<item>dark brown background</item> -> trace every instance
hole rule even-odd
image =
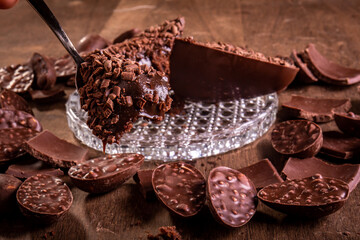
[[[310,42],[315,43],[320,52],[332,60],[351,67],[360,68],[360,1],[318,0],[291,1],[243,0],[180,1],[158,0],[143,0],[69,1],[47,1],[53,11],[74,43],[87,33],[99,33],[110,40],[123,31],[136,27],[140,29],[180,16],[185,16],[186,20],[185,36],[192,36],[201,41],[222,41],[241,46],[245,45],[271,56],[280,55],[286,56],[294,49],[301,50]],[[360,205],[360,189],[358,188],[352,193],[344,208],[332,215],[318,220],[304,220],[288,217],[259,204],[258,211],[249,224],[237,229],[226,229],[215,222],[207,209],[191,219],[183,219],[172,215],[157,202],[145,202],[131,180],[113,192],[98,196],[92,196],[73,187],[74,203],[69,213],[60,222],[48,227],[34,227],[19,216],[12,217],[4,216],[0,217],[0,239],[41,239],[47,237],[51,239],[145,239],[147,232],[156,233],[159,226],[175,225],[185,239],[360,239],[359,215]],[[55,57],[64,55],[65,51],[48,28],[24,0],[20,0],[17,6],[10,10],[0,12],[0,66],[26,62],[35,51]],[[264,137],[242,148],[217,156],[196,160],[196,166],[206,174],[215,166],[223,165],[235,168],[243,167],[267,157],[281,170],[285,160],[273,151],[269,143],[269,133]],[[34,105],[35,114],[45,129],[49,129],[59,137],[80,145],[74,138],[67,125],[64,101],[48,105]],[[293,93],[316,97],[344,97],[351,98],[354,112],[360,113],[360,99],[355,86],[347,87],[330,87],[319,84],[311,86],[292,86],[280,95],[280,102],[287,101]],[[334,123],[322,124],[324,130],[337,129]],[[154,166],[154,162],[144,164],[146,168]],[[92,156],[99,155],[95,151],[91,151]],[[74,90],[69,88],[67,94]]]

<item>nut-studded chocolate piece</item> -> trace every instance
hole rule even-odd
[[[335,131],[329,131],[323,133],[323,144],[321,149],[320,150],[321,153],[329,156],[341,159],[351,159],[359,156],[360,154],[360,139],[356,137],[349,136],[339,132]]]
[[[199,212],[205,203],[206,197],[206,189],[205,180],[203,176],[196,168],[189,164],[178,162],[174,163],[162,164],[155,169],[152,176],[152,185],[157,196],[165,206],[173,212],[183,217],[188,217],[193,216]]]
[[[30,128],[36,131],[40,132],[42,129],[42,127],[39,121],[30,114],[22,111],[16,110],[12,110],[0,109],[0,129],[11,128]]]
[[[245,225],[254,215],[256,211],[257,203],[256,195],[257,191],[252,181],[239,171],[227,167],[221,166],[215,168],[210,171],[207,184],[207,188],[209,203],[209,207],[215,219],[220,223],[230,227],[239,227]]]
[[[275,125],[275,126],[271,134],[271,142],[274,149],[278,152],[285,155],[291,156],[295,156],[301,158],[310,157],[315,155],[319,151],[321,147],[323,142],[322,131],[320,127],[316,124],[310,121],[306,120],[289,120]]]
[[[17,110],[23,111],[28,113],[32,115],[34,115],[32,109],[29,105],[27,101],[17,94],[10,90],[8,90],[4,89],[0,94],[0,107],[4,109]]]
[[[6,174],[1,174],[0,172],[0,214],[1,214],[5,212],[9,212],[13,210],[16,205],[16,192],[18,188],[21,184],[22,182],[18,179],[10,175]]]
[[[109,155],[102,157],[97,158],[80,163],[74,166],[69,169],[68,174],[75,185],[82,190],[91,193],[102,193],[110,191],[114,189],[123,183],[134,175],[140,168],[144,160],[144,156],[139,154],[125,153],[123,154],[119,154]]]
[[[335,212],[343,206],[349,195],[349,188],[346,183],[338,179],[321,177],[320,173],[311,177],[293,180],[288,180],[281,183],[270,185],[264,188],[257,193],[260,200],[270,207],[276,210],[289,214],[313,218],[325,216]]]
[[[54,66],[53,60],[51,60],[45,56],[42,55],[38,53],[34,53],[30,61],[33,69],[35,78],[34,87],[40,89],[49,89],[53,87],[55,85],[56,81],[56,72]]]
[[[355,114],[351,112],[347,112],[349,113],[336,113],[335,112],[334,117],[336,124],[341,131],[348,135],[354,136],[360,138],[360,115]]]
[[[34,78],[34,76],[32,68],[29,64],[20,64],[16,65],[11,65],[6,67],[0,68],[0,87],[19,93],[22,93],[27,91],[31,86],[33,82]]]
[[[48,175],[39,174],[29,178],[22,183],[17,192],[16,197],[21,211],[25,216],[42,223],[52,223],[57,220],[69,210],[73,201],[73,197],[71,192],[67,185],[60,179],[56,177]]]

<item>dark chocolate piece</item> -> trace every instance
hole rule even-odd
[[[328,132],[324,132],[323,135],[323,145],[320,151],[322,153],[329,156],[341,159],[350,159],[359,156],[360,152],[360,139],[358,138],[349,136],[339,132],[334,131],[330,131]]]
[[[18,110],[26,112],[32,115],[34,115],[32,109],[27,102],[27,101],[17,94],[12,91],[8,90],[4,89],[6,90],[1,91],[0,96],[0,107],[4,109],[14,110]]]
[[[42,103],[46,103],[58,100],[62,98],[62,97],[66,95],[64,89],[65,88],[60,88],[54,87],[54,88],[47,90],[31,90],[29,91],[31,98],[34,102]]]
[[[278,173],[276,169],[273,165],[267,158],[256,163],[246,167],[239,169],[238,171],[246,175],[253,183],[257,190],[261,189],[262,188],[271,184],[284,182],[283,181],[283,180]]]
[[[307,83],[314,83],[318,81],[318,79],[316,78],[303,60],[301,54],[298,54],[294,49],[290,56],[293,61],[294,61],[295,65],[295,66],[299,67],[299,71],[294,81],[296,82]]]
[[[147,169],[145,170],[140,170],[135,174],[133,178],[136,183],[138,186],[140,191],[146,200],[152,200],[156,198],[154,190],[152,184],[152,175],[154,170],[152,169]]]
[[[351,112],[347,113],[336,113],[335,112],[334,117],[336,124],[341,131],[348,135],[354,136],[360,138],[360,115],[355,114]]]
[[[301,159],[295,158],[289,158],[282,172],[287,178],[288,180],[305,178],[318,174],[322,175],[324,177],[334,178],[339,179],[345,182],[349,185],[349,190],[350,192],[355,189],[360,180],[360,164],[331,164],[324,161],[320,159],[315,157],[310,158]]]
[[[120,43],[128,39],[130,39],[140,34],[141,31],[139,29],[133,28],[135,29],[131,29],[122,33],[113,40],[113,44]]]
[[[40,132],[42,129],[42,127],[39,121],[30,114],[22,111],[16,110],[12,110],[0,109],[0,129],[11,128],[30,128],[36,131]]]
[[[219,100],[223,101],[244,98],[250,98],[281,91],[285,89],[292,81],[295,77],[299,69],[279,58],[267,58],[262,54],[240,48],[227,44],[206,44],[198,43],[190,39],[176,39],[174,45],[170,58],[170,66],[171,70],[170,81],[170,85],[177,95],[197,101],[202,101],[215,102]]]
[[[29,178],[22,183],[17,192],[16,197],[21,211],[25,216],[40,222],[43,223],[52,223],[57,220],[69,210],[73,201],[72,193],[65,183],[59,178],[48,175],[39,174]]]
[[[348,68],[341,66],[336,63],[332,62],[327,59],[317,51],[314,44],[309,44],[302,55],[303,59],[307,64],[307,65],[311,70],[314,75],[320,80],[330,84],[339,85],[351,85],[360,82],[360,69],[354,69]]]
[[[75,145],[64,140],[60,139],[50,132],[45,130],[35,137],[27,141],[24,145],[24,149],[29,153],[36,158],[56,167],[70,168],[78,163],[85,161],[88,150]]]
[[[56,81],[56,72],[54,66],[53,60],[50,59],[38,53],[34,53],[30,61],[34,72],[35,78],[35,84],[34,86],[39,89],[49,89],[53,87],[55,85]]]
[[[193,216],[199,212],[205,203],[206,197],[206,191],[205,180],[203,176],[196,168],[189,164],[178,162],[174,163],[162,164],[155,169],[152,176],[152,185],[157,196],[164,205],[173,212],[183,217],[188,217]]]
[[[0,68],[0,87],[6,89],[10,90],[14,92],[21,93],[26,92],[31,86],[33,82],[34,78],[34,74],[32,68],[29,64],[20,64],[16,65],[11,65],[6,67]]]
[[[301,96],[293,95],[290,101],[286,103],[282,104],[283,110],[287,112],[289,116],[307,119],[318,123],[330,121],[334,119],[334,113],[337,112],[341,113],[342,112],[347,112],[351,108],[351,104],[350,99],[335,99],[319,98],[305,97]]]
[[[259,199],[267,205],[272,208],[287,214],[301,216],[303,217],[316,218],[328,215],[333,213],[340,209],[343,206],[349,195],[349,188],[347,184],[339,179],[322,177],[319,173],[311,177],[294,180],[288,180],[281,183],[270,185],[264,188],[258,192]]]
[[[1,174],[0,172],[0,214],[7,213],[13,211],[15,206],[16,206],[16,192],[18,188],[21,184],[22,182],[18,179],[10,175],[6,174]]]
[[[321,147],[323,142],[322,131],[320,127],[316,124],[310,121],[306,120],[290,120],[276,124],[272,132],[271,137],[271,142],[274,149],[278,152],[285,155],[291,156],[295,156],[300,158],[304,158],[309,157],[316,155],[319,151]]]
[[[159,228],[159,233],[156,235],[148,234],[147,239],[150,240],[182,240],[182,238],[178,231],[176,230],[176,226],[164,226]]]
[[[216,220],[220,223],[230,227],[239,227],[245,225],[254,215],[256,211],[257,203],[256,195],[257,191],[252,181],[239,171],[226,167],[221,166],[215,168],[210,171],[207,184],[207,189],[209,200],[209,207]]]
[[[72,58],[68,55],[65,56],[56,60],[54,64],[55,69],[57,78],[63,78],[67,79],[73,76],[75,76],[76,72],[76,66]]]
[[[74,166],[69,169],[68,174],[75,185],[82,190],[91,193],[102,193],[110,191],[114,189],[123,183],[134,175],[138,171],[144,160],[144,156],[139,154],[125,153],[123,154],[119,154],[109,155],[102,157],[97,158],[80,163]]]
[[[77,46],[77,51],[82,53],[86,52],[90,52],[95,50],[97,49],[101,49],[105,48],[109,45],[109,41],[97,34],[89,34],[80,39],[80,40]]]

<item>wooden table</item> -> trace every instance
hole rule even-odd
[[[47,1],[71,38],[75,42],[88,33],[100,33],[104,38],[112,39],[120,33],[134,27],[141,29],[180,16],[185,16],[186,20],[185,36],[192,36],[199,41],[222,41],[241,46],[247,46],[271,56],[279,55],[288,56],[292,49],[302,50],[308,43],[313,42],[322,53],[330,59],[346,66],[360,68],[360,1],[352,0],[344,1],[336,0],[320,1],[312,0],[294,1],[240,0],[185,1],[125,0],[121,1],[113,0],[102,1],[90,0],[86,1]],[[92,196],[72,186],[74,201],[69,214],[55,224],[47,227],[39,227],[33,226],[18,215],[12,217],[0,216],[0,239],[114,239],[146,239],[147,233],[156,233],[159,227],[175,225],[185,239],[360,239],[359,215],[360,205],[360,187],[355,190],[344,207],[334,214],[324,218],[307,221],[290,217],[272,210],[260,203],[256,214],[250,222],[241,228],[228,229],[215,222],[207,208],[191,219],[184,219],[172,215],[157,202],[146,202],[142,197],[132,179],[113,192],[97,196]],[[10,10],[0,12],[0,66],[26,62],[35,51],[54,57],[64,56],[65,51],[47,27],[25,1],[20,1],[17,6]],[[246,146],[225,154],[196,160],[196,167],[207,175],[212,167],[222,165],[238,169],[268,157],[280,171],[286,160],[271,149],[268,132],[265,136]],[[65,100],[47,105],[33,105],[35,114],[45,128],[51,131],[59,137],[80,145],[67,126],[65,111]],[[347,87],[335,87],[319,85],[293,86],[279,95],[280,103],[289,100],[291,93],[317,97],[351,98],[354,112],[360,113],[360,99],[355,86]],[[321,124],[324,130],[336,129],[335,123]],[[144,168],[155,167],[155,161],[145,163]],[[96,156],[100,153],[91,151],[91,156]],[[67,96],[74,90],[67,88]]]

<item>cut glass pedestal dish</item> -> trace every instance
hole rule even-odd
[[[110,154],[132,152],[143,154],[146,160],[161,160],[166,161],[187,160],[219,154],[241,147],[255,140],[263,135],[271,126],[274,122],[276,117],[278,103],[278,99],[276,93],[249,99],[244,99],[228,102],[220,102],[216,104],[210,104],[198,102],[185,102],[185,115],[178,115],[174,116],[166,115],[164,120],[159,124],[157,124],[141,119],[136,122],[131,132],[125,134],[121,139],[120,144],[107,144],[105,152]],[[102,141],[94,135],[86,124],[87,114],[80,106],[78,93],[74,92],[70,96],[66,104],[66,110],[69,127],[80,141],[91,148],[102,151]]]

